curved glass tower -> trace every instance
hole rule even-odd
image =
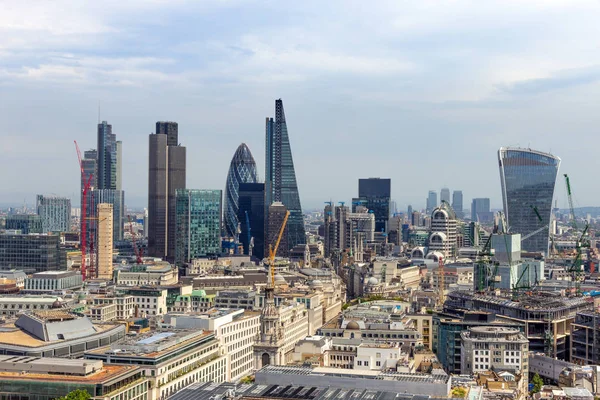
[[[512,148],[501,147],[498,152],[500,174],[504,213],[511,233],[519,233],[523,236],[533,233],[544,226],[549,227],[522,241],[521,246],[522,250],[548,253],[549,228],[555,184],[561,160],[556,156],[530,149]]]
[[[237,149],[231,162],[226,183],[224,211],[224,217],[225,229],[228,236],[233,237],[237,235],[238,226],[239,194],[239,183],[257,183],[258,177],[255,161],[247,145],[243,142]]]

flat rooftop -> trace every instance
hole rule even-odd
[[[0,372],[0,380],[27,380],[55,382],[73,382],[83,384],[100,384],[109,381],[122,375],[128,372],[132,372],[139,370],[140,366],[128,365],[107,365],[109,364],[103,366],[100,370],[86,376],[74,375],[48,374],[44,373],[30,373],[21,371],[17,372]]]

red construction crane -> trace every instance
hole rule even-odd
[[[86,273],[87,237],[87,223],[86,214],[88,192],[91,186],[92,174],[90,173],[86,180],[85,172],[83,166],[81,154],[79,147],[76,141],[74,141],[80,167],[81,178],[81,182],[85,182],[85,183],[82,189],[81,206],[81,227],[80,236],[81,234],[80,244],[82,257],[81,262],[81,268],[82,279],[86,281]]]
[[[138,248],[136,241],[136,234],[134,233],[132,221],[130,214],[128,217],[129,221],[129,226],[133,244],[134,251],[136,258],[136,264],[141,264],[143,263],[142,256],[142,250]]]

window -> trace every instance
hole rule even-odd
[[[362,361],[357,361],[357,365],[360,366],[362,366]]]
[[[376,361],[376,366],[379,367],[381,366],[381,362],[380,361]]]
[[[367,361],[365,361],[364,364],[365,366],[369,366],[369,362]]]
[[[376,353],[376,358],[381,358],[381,353],[377,352],[379,353]]]

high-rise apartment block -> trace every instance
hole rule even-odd
[[[440,192],[440,202],[444,202],[444,201],[450,204],[450,189],[448,188],[442,188]]]
[[[366,179],[359,179],[358,198],[354,198],[352,210],[355,211],[358,206],[363,206],[374,213],[375,217],[375,230],[378,232],[387,232],[387,223],[390,216],[391,183],[391,179],[383,178],[370,178]]]
[[[240,241],[244,249],[244,254],[250,254],[262,260],[265,256],[264,249],[265,228],[264,183],[240,183],[238,191],[238,203],[239,207],[238,212],[238,218],[241,226]]]
[[[148,251],[150,256],[165,258],[171,262],[175,260],[176,226],[176,189],[185,189],[186,183],[186,148],[178,144],[178,131],[177,124],[173,122],[156,122],[156,134],[149,135],[149,174],[148,197]]]
[[[71,215],[71,200],[67,198],[39,195],[37,197],[37,214],[40,216],[42,224],[42,233],[55,232],[67,232],[71,231],[70,223]]]
[[[504,213],[512,233],[519,233],[525,237],[544,226],[549,226],[550,222],[555,184],[561,159],[553,155],[530,149],[508,148],[499,148],[498,154]],[[522,250],[548,253],[549,228],[538,233],[522,241]]]
[[[113,277],[113,204],[105,203],[100,203],[97,207],[98,222],[97,255],[98,278],[111,280]]]
[[[226,182],[226,186],[224,202],[224,221],[226,234],[230,237],[236,238],[239,233],[240,225],[243,221],[238,218],[239,204],[239,185],[245,183],[257,183],[258,177],[256,163],[249,149],[245,143],[242,143],[237,149],[231,162]]]
[[[287,243],[290,249],[298,245],[306,242],[304,223],[297,182],[285,115],[282,100],[275,100],[275,118],[266,118],[266,150],[265,203],[268,229],[270,227],[268,207],[275,202],[281,202],[290,213],[287,225],[288,236]]]
[[[269,206],[268,210],[267,227],[264,255],[268,257],[270,245],[275,244],[279,235],[285,216],[288,210],[282,202],[275,202]],[[289,217],[288,222],[284,229],[284,230],[277,252],[277,256],[284,257],[288,257],[290,248],[289,235]]]
[[[430,190],[426,201],[426,213],[429,214],[436,208],[438,204],[437,197],[437,192],[435,191]]]
[[[222,190],[209,190],[177,189],[176,194],[176,251],[175,262],[180,265],[196,258],[219,255],[221,251],[220,235],[221,231]]]
[[[471,211],[471,220],[483,223],[490,223],[493,219],[493,214],[490,207],[490,198],[475,198],[472,200]]]

